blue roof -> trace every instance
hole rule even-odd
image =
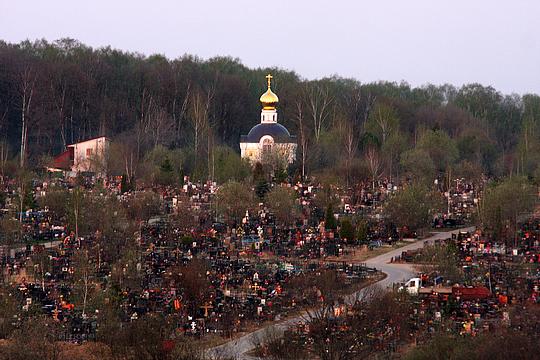
[[[272,137],[276,143],[287,143],[296,142],[295,137],[290,135],[289,131],[282,125],[277,123],[260,123],[252,128],[249,132],[247,136],[241,136],[241,142],[258,143],[263,136],[268,135]]]

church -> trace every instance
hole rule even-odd
[[[279,100],[277,95],[272,91],[271,86],[272,75],[266,75],[268,90],[259,98],[262,105],[260,123],[254,126],[247,135],[242,136],[240,141],[241,157],[247,159],[253,164],[258,162],[263,163],[280,163],[285,166],[294,162],[296,158],[296,150],[297,148],[296,137],[291,135],[287,129],[282,125],[278,123],[278,116],[276,107]]]

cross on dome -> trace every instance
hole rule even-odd
[[[269,90],[271,87],[271,79],[274,77],[270,74],[269,73],[266,77],[268,85]]]

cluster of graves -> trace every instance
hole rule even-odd
[[[456,270],[460,279],[451,281],[445,278],[445,274],[435,265],[430,266],[434,271],[421,273],[418,277],[395,289],[396,304],[407,304],[405,318],[397,317],[388,322],[376,317],[366,321],[359,315],[369,307],[359,301],[354,305],[335,304],[333,312],[328,312],[325,318],[327,350],[341,348],[340,340],[349,341],[360,333],[364,342],[371,344],[370,351],[393,352],[405,345],[427,343],[435,334],[452,334],[456,336],[475,336],[507,329],[517,329],[524,332],[522,311],[540,307],[540,219],[531,219],[521,224],[519,234],[515,243],[507,246],[491,241],[490,236],[479,231],[473,233],[461,232],[432,246],[452,249],[448,256],[455,257]],[[315,317],[307,324],[300,324],[288,333],[291,341],[315,354],[320,351],[321,343],[320,317]],[[423,261],[422,250],[409,254],[403,253],[401,261],[416,263]],[[359,348],[350,346],[351,355],[358,354]],[[538,325],[532,331],[531,336],[538,336]],[[358,326],[370,330],[366,333],[360,332]],[[414,291],[410,291],[411,286],[417,286]],[[397,336],[406,329],[408,333]]]
[[[245,216],[242,222],[231,225],[216,221],[210,205],[215,192],[215,184],[187,184],[182,188],[145,189],[159,196],[162,214],[140,224],[138,233],[133,235],[137,245],[132,262],[128,264],[110,263],[103,254],[98,233],[76,237],[66,222],[53,221],[45,208],[40,209],[37,200],[54,184],[55,188],[73,189],[74,184],[55,179],[44,183],[35,183],[33,190],[36,209],[22,214],[24,238],[1,249],[2,283],[19,305],[19,315],[11,319],[15,327],[26,317],[42,313],[65,325],[65,339],[79,340],[94,339],[102,316],[99,305],[91,304],[82,310],[79,273],[81,265],[74,259],[77,252],[86,251],[91,268],[90,281],[105,303],[111,301],[111,284],[115,281],[114,298],[119,305],[121,321],[130,322],[155,313],[171,318],[183,334],[199,337],[211,333],[230,337],[233,333],[247,330],[265,321],[280,319],[321,302],[326,294],[317,285],[317,277],[331,272],[339,282],[333,285],[343,290],[357,286],[373,274],[373,270],[360,265],[327,263],[325,257],[341,255],[344,246],[337,233],[326,232],[319,221],[307,221],[288,227],[280,226],[263,205],[258,213]],[[120,193],[120,181],[110,180],[101,184],[101,190],[123,202],[143,191]],[[305,206],[309,209],[313,188],[300,186],[295,188],[303,197]],[[179,222],[175,214],[184,209],[193,214],[194,222]],[[91,178],[86,185],[91,192],[93,182]]]
[[[325,211],[316,197],[329,190],[338,201],[333,214],[336,218],[360,216],[368,220],[368,240],[371,248],[395,241],[398,237],[397,230],[381,216],[384,200],[399,188],[388,181],[360,184],[353,188],[325,187],[319,185],[298,183],[290,186],[296,194],[300,212],[295,221],[287,225],[280,223],[263,203],[238,221],[225,223],[215,212],[214,201],[218,187],[214,182],[195,183],[186,178],[183,187],[163,186],[125,191],[121,177],[97,178],[91,176],[74,179],[50,178],[45,181],[33,181],[28,197],[33,203],[33,209],[14,215],[7,210],[16,208],[17,184],[8,182],[4,187],[7,199],[5,217],[19,218],[23,225],[16,235],[18,241],[0,248],[1,278],[3,284],[19,305],[18,315],[11,320],[15,327],[26,317],[39,313],[45,314],[64,324],[66,340],[82,341],[94,338],[104,315],[102,307],[115,301],[121,321],[130,322],[155,313],[170,319],[183,335],[199,337],[214,333],[227,337],[253,328],[267,321],[279,320],[306,308],[318,307],[331,291],[352,292],[374,275],[374,271],[362,265],[339,262],[340,257],[356,246],[367,246],[339,238],[339,231],[325,229]],[[159,199],[158,214],[138,223],[138,231],[132,236],[136,246],[129,249],[131,258],[113,262],[104,252],[106,247],[99,233],[81,234],[77,239],[67,220],[52,219],[48,208],[40,208],[39,201],[51,188],[72,191],[76,186],[92,193],[98,186],[101,196],[116,198],[120,204],[128,204],[133,198],[149,193]],[[92,296],[101,299],[81,305],[81,264],[74,259],[81,252],[87,253],[90,275],[84,280],[91,283]],[[470,187],[457,188],[453,196],[469,197]],[[465,203],[455,203],[464,210]]]

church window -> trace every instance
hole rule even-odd
[[[272,141],[269,139],[264,139],[263,142],[263,153],[269,153],[272,149]]]

